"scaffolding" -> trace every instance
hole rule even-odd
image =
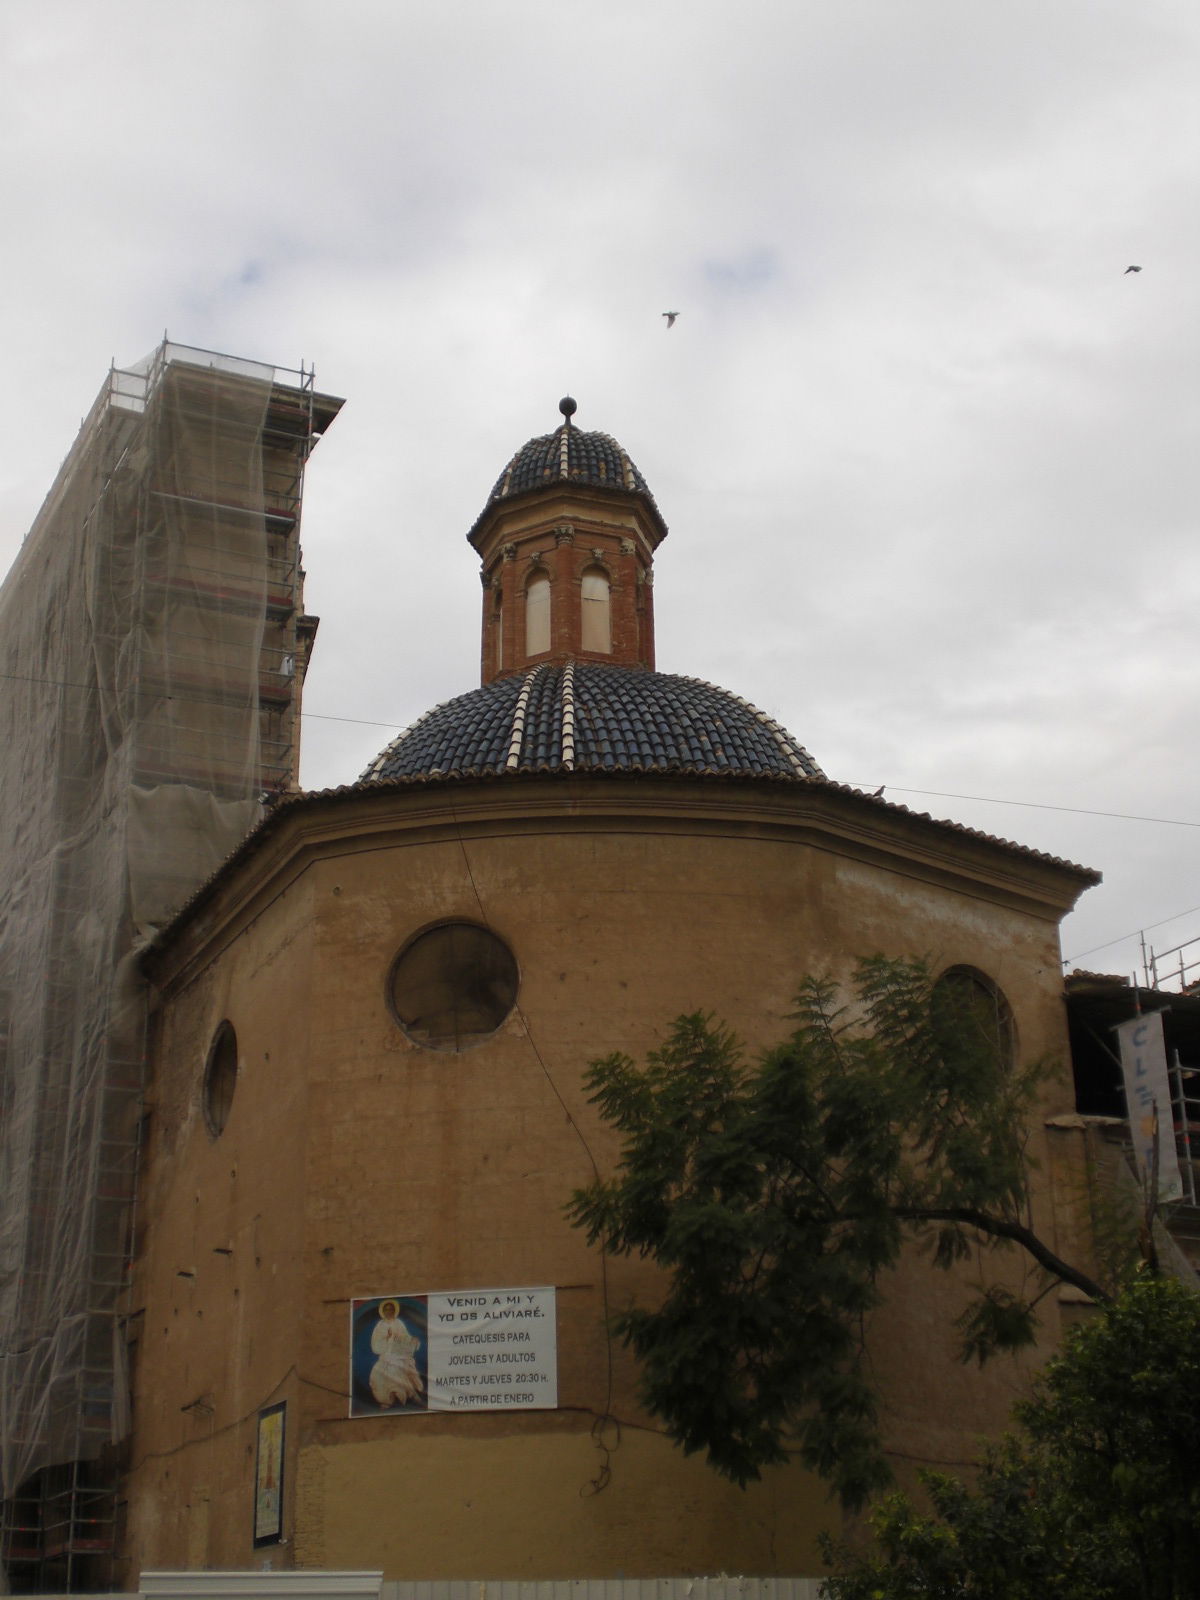
[[[1180,1204],[1194,1213],[1200,1209],[1200,1053],[1189,1029],[1189,1060],[1183,1061],[1179,1048],[1173,1048],[1168,1070],[1172,1105],[1172,1119],[1182,1190]],[[1200,995],[1200,937],[1194,936],[1173,947],[1159,952],[1149,945],[1141,934],[1143,971],[1147,988],[1165,993],[1185,997],[1192,1005]],[[1193,1217],[1191,1234],[1197,1234]]]
[[[1194,992],[1200,982],[1200,937],[1193,936],[1179,945],[1160,952],[1147,945],[1143,934],[1141,939],[1144,976],[1147,986],[1156,989],[1167,989],[1173,986],[1181,993]]]
[[[296,785],[301,688],[317,622],[304,613],[299,530],[305,461],[342,402],[316,392],[311,370],[288,371],[165,342],[135,368],[112,369],[0,593],[0,1203],[0,1466],[5,1504],[0,1539],[12,1589],[18,1593],[111,1588],[117,1538],[115,1481],[130,1415],[124,1325],[142,1096],[146,1003],[136,953],[254,825],[265,797]]]

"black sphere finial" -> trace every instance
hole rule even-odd
[[[577,409],[577,402],[569,395],[563,397],[559,403],[559,410],[569,424],[571,418]]]

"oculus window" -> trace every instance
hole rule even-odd
[[[393,965],[389,981],[389,996],[393,1013],[406,1035],[414,1042],[432,1050],[459,1051],[490,1036],[500,1027],[515,1005],[519,983],[517,963],[507,944],[489,929],[470,923],[455,922],[438,925],[416,936],[402,950]]]
[[[236,1033],[231,1023],[227,1019],[218,1027],[208,1054],[203,1085],[203,1104],[205,1119],[211,1134],[216,1138],[224,1130],[232,1105],[238,1072],[238,1049]]]

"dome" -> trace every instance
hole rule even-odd
[[[530,439],[516,452],[499,476],[468,537],[473,536],[486,514],[499,502],[539,489],[554,489],[566,485],[635,494],[647,503],[664,537],[667,530],[645,478],[621,445],[607,433],[580,430],[567,421],[552,433]]]
[[[558,771],[663,773],[804,780],[825,777],[817,763],[777,722],[734,694],[700,680],[634,668],[571,661],[564,666],[539,665],[526,674],[500,678],[433,709],[388,745],[360,780],[461,777]]]

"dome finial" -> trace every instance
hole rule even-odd
[[[577,409],[577,403],[571,396],[567,395],[562,398],[559,403],[559,411],[566,420],[566,425],[570,427],[570,420]]]

